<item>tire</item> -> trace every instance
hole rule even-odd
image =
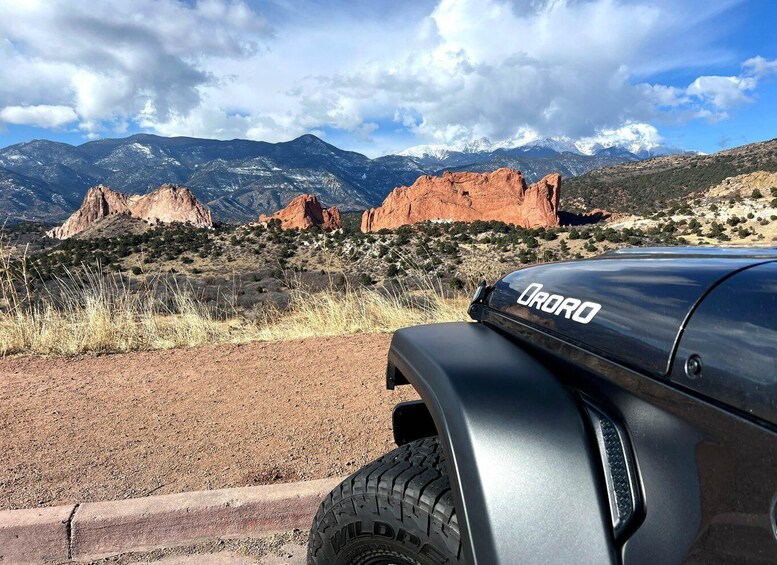
[[[458,523],[443,454],[437,438],[424,438],[399,447],[347,478],[324,499],[313,521],[308,544],[308,565],[450,565],[463,563]]]

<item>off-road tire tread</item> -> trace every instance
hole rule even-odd
[[[376,516],[399,525],[414,534],[423,537],[448,556],[442,563],[449,565],[461,563],[462,555],[458,523],[443,453],[437,437],[415,440],[397,448],[348,477],[323,500],[313,521],[308,548],[308,565],[331,565],[335,556],[331,547],[331,536],[348,521],[360,513],[369,512],[372,517]]]

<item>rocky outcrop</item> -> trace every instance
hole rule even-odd
[[[426,221],[457,221],[496,220],[527,228],[559,226],[558,208],[561,177],[558,173],[548,175],[538,182],[528,186],[521,172],[513,169],[504,168],[484,174],[466,172],[444,173],[442,177],[420,176],[412,186],[395,188],[379,208],[370,209],[363,214],[361,228],[365,232],[376,231],[384,228],[393,229],[403,225]]]
[[[309,229],[316,226],[326,231],[338,229],[342,226],[340,214],[337,207],[323,208],[315,194],[304,194],[296,197],[283,209],[269,216],[264,214],[259,217],[259,222],[268,222],[275,219],[280,220],[282,229]]]
[[[769,199],[773,198],[771,191],[772,187],[777,187],[777,172],[763,171],[757,171],[749,173],[735,176],[724,179],[721,183],[705,191],[701,191],[700,196],[706,196],[712,198],[728,198],[734,196],[740,196],[744,198],[750,198],[754,190],[758,189],[764,197]]]
[[[187,223],[197,227],[213,227],[210,211],[200,203],[187,188],[176,185],[165,184],[147,195],[129,195],[117,192],[103,185],[94,186],[88,190],[81,206],[62,226],[50,230],[47,235],[59,239],[67,239],[84,231],[104,218],[119,214],[133,217],[153,223],[170,223],[174,222]]]
[[[154,223],[158,222],[165,223],[186,223],[198,227],[212,227],[213,223],[210,210],[200,203],[194,195],[188,188],[177,185],[165,184],[151,193],[138,197],[130,197],[131,201],[130,210],[132,216]]]
[[[128,195],[116,192],[102,184],[88,189],[80,208],[69,217],[62,226],[50,230],[46,235],[59,239],[67,239],[85,230],[96,222],[111,215],[120,214],[130,215]]]

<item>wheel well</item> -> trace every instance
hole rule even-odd
[[[403,402],[396,405],[392,413],[392,420],[394,440],[399,447],[415,440],[438,435],[433,419],[428,409],[422,400]]]

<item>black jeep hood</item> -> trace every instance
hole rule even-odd
[[[673,353],[683,329],[695,307],[713,287],[737,272],[759,264],[777,260],[777,250],[764,249],[658,248],[621,250],[608,253],[594,259],[540,265],[521,269],[498,281],[486,299],[488,310],[513,321],[531,326],[651,376],[662,377],[669,373]]]

